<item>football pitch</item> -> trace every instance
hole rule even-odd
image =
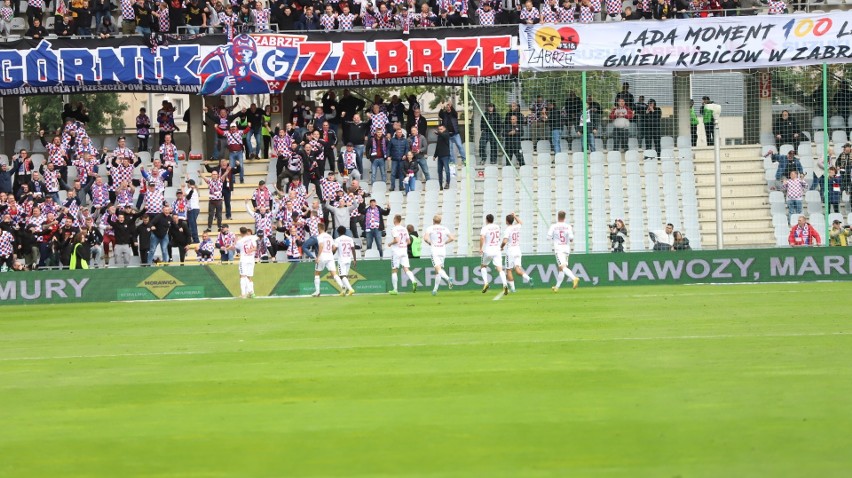
[[[565,289],[556,294],[542,286],[493,301],[495,292],[448,292],[373,296],[94,304],[0,308],[0,472],[1,477],[671,477],[849,477],[852,466],[852,343],[847,282],[769,285],[620,287]]]

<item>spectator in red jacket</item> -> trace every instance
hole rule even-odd
[[[800,215],[798,219],[798,223],[792,227],[788,239],[789,246],[798,247],[817,246],[821,245],[821,239],[817,231],[806,219],[804,215]]]

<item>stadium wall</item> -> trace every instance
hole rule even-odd
[[[582,280],[581,287],[631,285],[719,283],[759,283],[832,280],[852,280],[852,254],[841,248],[815,248],[811,249],[762,249],[727,251],[665,252],[621,254],[576,254],[571,257],[572,269]],[[239,296],[239,277],[236,265],[47,271],[31,273],[5,273],[0,279],[0,305],[25,304],[227,298]],[[313,262],[292,264],[259,264],[255,271],[255,288],[258,296],[298,296],[313,293]],[[350,274],[350,280],[357,293],[383,293],[389,289],[390,269],[389,261],[360,261]],[[477,258],[447,259],[446,267],[458,290],[474,290],[482,287]],[[540,288],[553,283],[558,272],[553,257],[546,255],[524,257],[524,268]],[[435,276],[428,259],[414,259],[411,264],[414,274],[425,287],[432,287]],[[330,275],[325,272],[321,287],[323,294],[336,294],[338,290]],[[402,287],[408,287],[407,279],[403,278]]]

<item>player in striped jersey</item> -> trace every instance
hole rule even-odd
[[[344,286],[337,272],[334,261],[334,253],[336,249],[334,245],[334,240],[331,235],[326,232],[326,225],[323,223],[317,223],[317,230],[318,234],[317,236],[318,252],[315,261],[315,275],[314,279],[315,291],[311,297],[319,297],[320,293],[320,276],[323,271],[327,269],[332,275],[341,290]]]
[[[521,227],[522,223],[515,213],[511,213],[505,217],[507,226],[504,232],[501,249],[506,249],[506,264],[505,269],[509,288],[511,292],[515,292],[515,287],[513,274],[513,270],[520,275],[525,283],[532,286],[532,282],[530,278],[522,268],[521,235]]]
[[[351,267],[356,261],[355,252],[354,254],[355,246],[353,239],[346,234],[347,227],[343,226],[337,227],[338,237],[335,241],[335,246],[338,259],[338,272],[344,287],[338,295],[343,296],[347,295],[352,296],[355,292],[348,279],[349,272]]]
[[[254,269],[258,244],[258,237],[249,229],[241,226],[240,230],[241,238],[235,243],[235,248],[239,255],[239,268],[241,292],[241,298],[255,297],[253,281]]]
[[[480,237],[481,271],[483,279],[483,286],[482,293],[486,293],[490,286],[490,280],[488,276],[488,270],[489,264],[493,263],[498,273],[503,285],[503,291],[504,295],[508,295],[508,288],[506,276],[501,263],[501,238],[500,227],[493,223],[494,219],[493,215],[489,214],[486,217],[486,224],[481,228]]]
[[[573,241],[573,231],[571,226],[565,222],[566,214],[564,211],[558,211],[557,222],[551,225],[547,235],[552,241],[559,271],[556,284],[553,288],[554,293],[558,291],[563,280],[566,275],[573,281],[573,288],[577,289],[580,280],[568,266],[568,262],[570,251],[570,245]]]
[[[392,296],[398,294],[398,278],[397,273],[400,265],[410,281],[412,286],[412,292],[416,292],[419,284],[412,272],[410,270],[410,264],[408,254],[408,246],[411,241],[407,228],[401,224],[402,219],[401,215],[394,215],[394,226],[391,232],[392,240],[388,245],[392,253],[392,280],[393,290],[389,292]]]
[[[443,269],[446,255],[446,245],[452,242],[457,238],[450,233],[449,229],[441,224],[442,218],[439,214],[433,217],[433,225],[428,228],[424,232],[424,236],[423,241],[431,246],[432,263],[437,275],[432,293],[432,295],[436,295],[442,279],[447,281],[449,290],[453,288],[453,283],[451,279]]]

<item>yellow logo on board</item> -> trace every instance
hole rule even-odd
[[[185,285],[184,284],[162,269],[159,269],[140,283],[137,287],[145,288],[160,300],[167,296],[177,287]]]

